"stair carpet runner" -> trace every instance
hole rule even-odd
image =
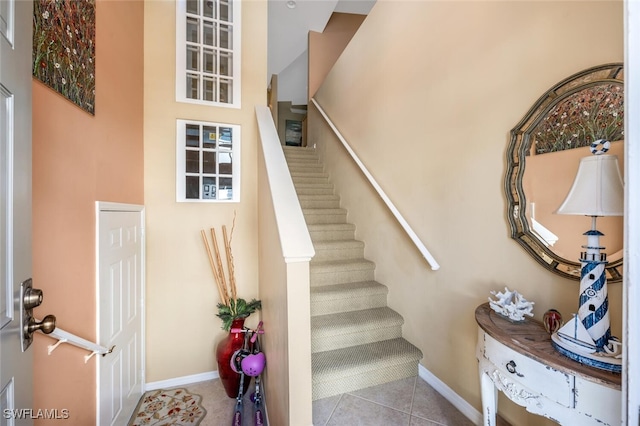
[[[387,306],[387,287],[375,281],[374,274],[375,264],[364,258],[364,243],[355,239],[355,225],[347,222],[347,211],[340,207],[340,199],[334,193],[334,188],[323,168],[314,149],[284,146],[284,153],[311,237],[316,254],[310,263],[311,307],[311,344],[313,385],[312,392],[315,400],[418,375],[418,361],[424,356],[419,349],[402,338],[403,317]]]

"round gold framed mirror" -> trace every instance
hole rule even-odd
[[[582,234],[590,228],[591,217],[554,215],[571,187],[581,158],[590,155],[589,145],[602,138],[612,142],[609,154],[617,155],[622,172],[624,149],[624,116],[623,63],[613,63],[590,68],[571,76],[557,84],[541,96],[522,119],[511,131],[507,154],[507,170],[504,185],[507,201],[507,213],[512,237],[544,267],[566,278],[580,280],[579,252],[586,239]],[[598,219],[598,227],[605,235],[601,240],[610,261],[606,267],[607,280],[611,282],[622,281],[623,217],[605,217]]]

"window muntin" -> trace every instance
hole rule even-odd
[[[178,120],[177,125],[177,201],[184,202],[239,201],[240,191],[240,126],[206,122],[198,122]]]
[[[220,106],[240,107],[240,0],[177,0],[176,38],[176,99],[180,102],[214,104]]]

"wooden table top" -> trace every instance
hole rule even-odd
[[[476,320],[481,329],[496,340],[517,352],[562,372],[581,377],[587,380],[605,385],[612,388],[621,389],[621,374],[603,370],[584,365],[561,354],[552,347],[551,337],[546,331],[542,323],[532,319],[526,318],[524,322],[513,322],[494,312],[487,302],[477,307],[475,314]]]

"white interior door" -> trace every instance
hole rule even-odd
[[[34,423],[28,410],[32,408],[32,353],[29,349],[23,353],[21,344],[22,328],[20,314],[20,284],[31,276],[32,267],[31,256],[31,55],[32,45],[31,24],[33,8],[32,2],[9,0],[0,0],[0,305],[0,425],[28,425]]]
[[[640,169],[638,160],[640,156],[640,1],[625,1],[625,122],[625,194],[626,210],[625,214],[624,291],[624,344],[625,352],[623,356],[624,363],[623,374],[623,424],[631,426],[640,425],[640,252]]]
[[[98,202],[97,206],[98,214],[97,223],[98,305],[98,340],[101,344],[110,348],[114,346],[113,352],[99,360],[98,373],[98,394],[97,399],[98,409],[97,422],[99,426],[127,424],[129,419],[143,392],[144,384],[144,222],[144,210],[142,206],[137,206]]]

